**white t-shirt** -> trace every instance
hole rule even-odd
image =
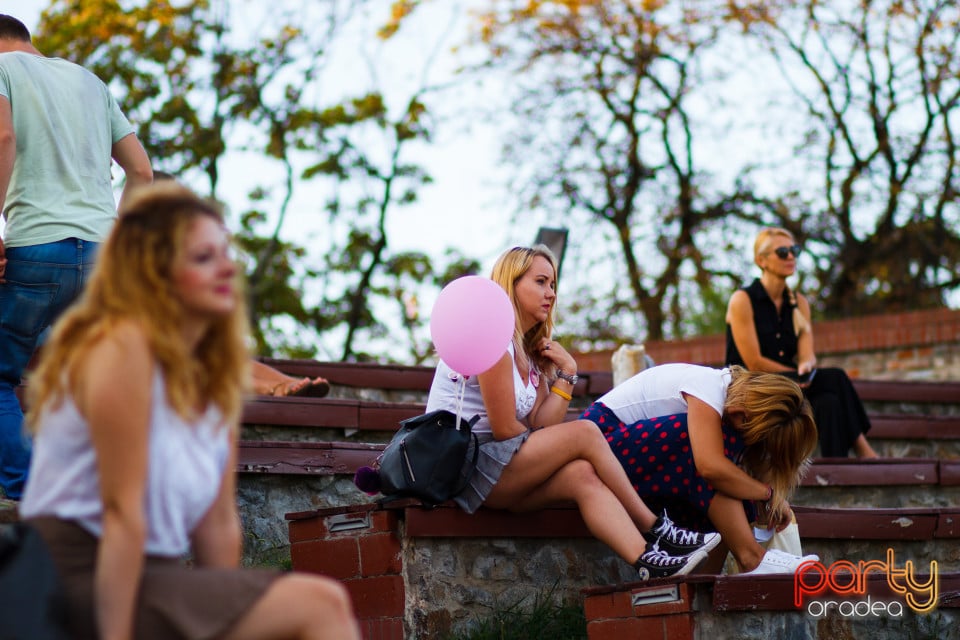
[[[680,413],[687,413],[688,409],[684,393],[691,395],[705,402],[722,416],[730,379],[729,369],[717,369],[697,365],[676,363],[659,365],[644,370],[619,385],[597,400],[603,404],[625,423],[630,424],[646,419]]]
[[[229,454],[229,430],[222,425],[220,413],[212,408],[192,424],[185,422],[167,403],[163,376],[158,369],[153,379],[149,442],[149,463],[145,501],[147,536],[145,552],[152,555],[178,557],[189,551],[191,533],[214,502],[221,484]],[[21,517],[51,516],[75,521],[98,538],[102,533],[103,506],[100,493],[95,451],[91,440],[89,424],[79,412],[72,398],[68,396],[59,406],[40,417],[41,428],[35,440],[30,473],[20,507]]]
[[[461,380],[461,376],[440,360],[436,368],[434,379],[431,385],[426,408],[427,412],[443,409],[456,413],[458,408]],[[461,417],[468,419],[480,414],[480,419],[471,430],[476,434],[492,432],[486,409],[483,400],[477,376],[470,376],[465,379]],[[538,385],[541,377],[536,369],[532,368],[528,380],[524,381],[514,363],[514,384],[517,420],[524,421],[531,411],[536,401]],[[514,350],[512,343],[508,346],[508,352],[513,360]]]

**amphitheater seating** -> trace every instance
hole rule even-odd
[[[294,568],[326,573],[344,580],[354,597],[368,638],[436,635],[484,609],[481,604],[498,593],[525,594],[549,581],[561,595],[583,597],[590,639],[632,637],[693,638],[703,628],[718,629],[715,637],[726,637],[726,625],[757,624],[776,636],[782,616],[796,624],[792,576],[757,579],[702,575],[644,584],[632,583],[617,559],[593,540],[575,509],[561,506],[523,515],[483,509],[470,517],[449,504],[427,510],[412,500],[382,508],[350,485],[353,471],[375,459],[401,419],[420,414],[433,372],[427,368],[269,361],[292,375],[322,375],[332,382],[335,397],[321,399],[257,398],[247,402],[239,468],[242,483],[271,478],[327,478],[334,494],[354,499],[286,513]],[[869,408],[874,426],[870,438],[886,457],[873,461],[822,458],[815,460],[794,502],[805,549],[819,554],[825,563],[878,559],[891,547],[920,566],[935,559],[940,562],[940,620],[953,623],[955,602],[960,601],[960,559],[954,551],[960,532],[960,453],[953,448],[960,440],[960,383],[912,383],[855,380],[856,387]],[[576,390],[571,417],[610,387],[612,377],[603,372],[584,374]],[[890,599],[891,591],[874,577],[867,581],[867,596]],[[922,633],[928,618],[915,617],[909,622]],[[807,619],[802,623],[815,629],[822,621]],[[551,565],[563,559],[563,570]]]

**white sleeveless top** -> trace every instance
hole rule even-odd
[[[147,532],[145,552],[152,555],[181,556],[190,550],[190,534],[211,506],[219,490],[228,458],[230,443],[228,428],[223,427],[220,412],[212,407],[192,424],[183,420],[167,403],[164,379],[158,367],[153,379],[145,508]],[[95,454],[87,421],[78,411],[72,397],[67,396],[58,408],[44,412],[40,419],[41,428],[35,440],[30,472],[20,508],[21,518],[51,516],[76,522],[96,537],[101,536],[103,512]]]
[[[440,360],[437,365],[427,401],[426,411],[445,409],[456,413],[459,399],[461,376]],[[468,376],[465,380],[465,386],[462,404],[462,417],[467,419],[480,414],[480,420],[473,426],[473,432],[479,434],[492,432],[486,409],[484,405],[477,376]],[[523,422],[532,410],[536,400],[540,377],[539,372],[532,366],[527,380],[523,380],[514,362],[513,368],[516,411],[517,420]],[[507,350],[513,361],[514,353],[513,344],[509,343]]]
[[[597,400],[603,404],[625,423],[632,424],[645,419],[687,412],[688,408],[684,394],[691,395],[706,403],[722,416],[731,378],[729,369],[718,369],[697,365],[680,363],[658,365],[644,370],[618,385]]]

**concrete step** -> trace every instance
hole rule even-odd
[[[960,503],[960,461],[919,458],[904,458],[861,461],[850,459],[817,459],[792,499],[791,504],[811,507],[878,508],[933,507],[948,507]]]
[[[824,564],[831,564],[840,561],[860,562],[886,559],[890,553],[894,554],[899,567],[909,560],[917,571],[929,573],[938,570],[942,572],[960,572],[960,547],[956,544],[960,533],[960,512],[954,507],[942,508],[842,509],[795,506],[803,553],[816,553]]]
[[[887,458],[910,458],[951,459],[956,460],[960,459],[960,438],[947,440],[936,440],[913,438],[903,438],[891,439],[869,437],[870,444],[880,457]]]

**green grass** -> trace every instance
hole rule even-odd
[[[488,616],[475,620],[468,624],[468,631],[448,637],[448,640],[587,640],[586,621],[582,607],[578,605],[556,603],[551,590],[536,596],[532,605],[527,607],[524,600],[505,606],[495,605]]]

